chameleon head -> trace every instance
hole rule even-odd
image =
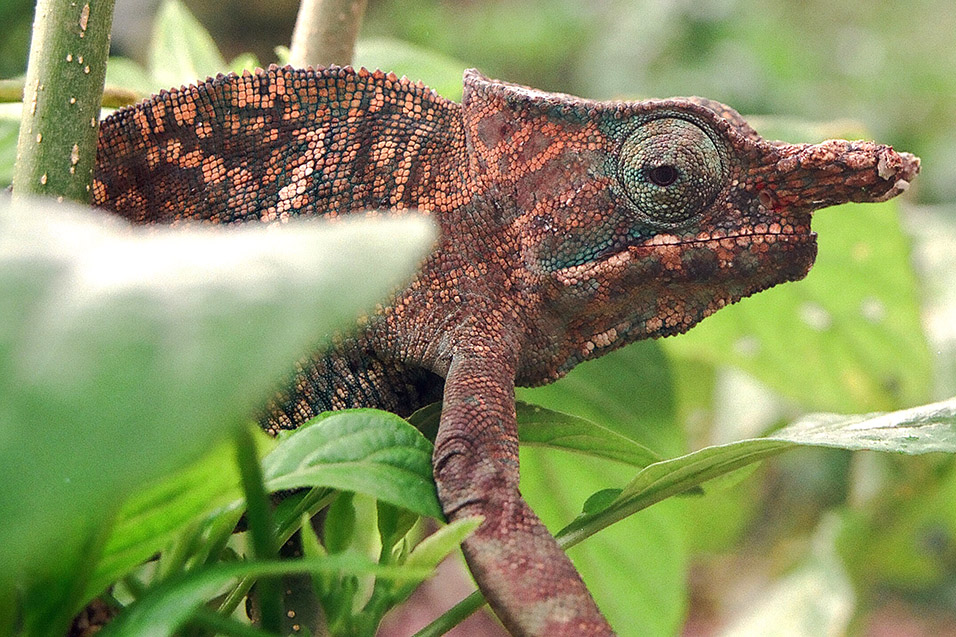
[[[463,113],[476,179],[504,185],[514,194],[518,215],[512,222],[520,238],[523,267],[534,275],[548,330],[562,329],[571,348],[550,353],[559,374],[580,362],[637,339],[681,333],[718,309],[773,285],[805,276],[816,257],[816,237],[809,227],[813,210],[850,201],[879,202],[903,192],[919,170],[919,158],[876,143],[833,140],[814,145],[794,145],[763,140],[731,107],[702,98],[680,98],[634,102],[597,102],[490,81],[476,74],[467,75]]]

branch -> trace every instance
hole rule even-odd
[[[295,67],[317,66],[326,66],[330,64],[345,65],[351,64],[356,40],[367,2],[366,0],[302,0],[293,34],[290,55],[290,64]]]
[[[101,106],[105,108],[118,108],[138,103],[146,98],[149,94],[113,85],[106,85],[102,95]],[[0,80],[0,103],[22,103],[25,84],[22,79],[11,79],[9,80]]]
[[[104,84],[114,0],[38,0],[28,67],[13,183],[15,196],[37,194],[88,202],[96,147],[100,102]]]

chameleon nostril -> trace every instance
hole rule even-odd
[[[775,200],[771,192],[767,189],[759,190],[758,197],[758,202],[765,208],[770,209],[774,208]]]

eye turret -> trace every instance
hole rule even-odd
[[[713,201],[723,186],[726,173],[722,151],[710,136],[699,124],[677,117],[662,117],[644,122],[626,139],[622,147],[619,168],[619,178],[630,202],[643,220],[658,226],[671,227],[680,225],[702,213]]]

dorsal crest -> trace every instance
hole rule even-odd
[[[463,147],[458,106],[420,84],[388,73],[349,68],[299,69],[273,67],[253,73],[221,75],[197,85],[163,92],[138,105],[124,109],[102,122],[92,202],[138,222],[168,222],[191,219],[221,222],[252,220],[272,221],[302,214],[334,216],[362,208],[440,208],[436,193],[448,193],[450,185],[435,184],[436,175],[420,169]]]

